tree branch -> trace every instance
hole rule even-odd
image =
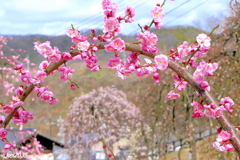
[[[182,67],[177,63],[169,59],[168,67],[185,79],[200,95],[207,104],[214,103],[216,107],[219,107],[218,103],[212,96],[208,91],[202,89],[199,84],[195,81],[193,77],[186,69]],[[237,134],[235,129],[228,119],[224,113],[221,117],[217,118],[218,122],[222,126],[224,130],[228,131],[231,135],[231,139],[230,140],[235,149],[239,156],[240,156],[240,139],[238,134]],[[138,44],[134,44],[126,43],[126,51],[138,52],[139,53],[143,55],[154,59],[155,55],[160,54],[160,53],[155,54],[153,53],[149,53],[143,52],[140,45]],[[67,61],[62,59],[58,62],[48,67],[45,71],[48,74],[55,70],[60,66],[66,62]],[[8,124],[13,117],[17,110],[20,106],[15,108],[13,112],[7,116],[1,127],[6,128]],[[24,101],[33,90],[34,89],[34,85],[30,85],[20,98],[21,101]],[[72,56],[73,57],[77,55],[78,55],[79,51],[72,51],[74,52],[70,52]],[[104,49],[104,46],[101,44],[97,44],[98,49]]]

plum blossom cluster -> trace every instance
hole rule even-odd
[[[3,142],[7,141],[6,140],[6,137],[8,133],[8,131],[6,129],[2,128],[0,128],[0,137]],[[10,149],[12,145],[8,143],[7,142],[4,146],[4,149]],[[0,116],[1,119],[3,116]]]
[[[126,15],[117,17],[116,14],[119,9],[119,7],[114,3],[110,0],[103,0],[102,3],[102,8],[104,11],[104,16],[105,14],[104,21],[104,27],[103,31],[104,33],[103,35],[98,37],[99,40],[103,42],[109,42],[114,36],[118,36],[121,30],[121,23],[120,23],[123,19],[126,23],[130,23],[134,21],[135,11],[133,7],[129,6],[128,5],[126,11],[125,9],[125,14]]]
[[[181,76],[179,75],[175,75],[173,76],[174,80],[174,84],[175,90],[180,91],[184,90],[186,87],[188,83],[187,81],[183,80]],[[167,95],[165,99],[168,100],[172,100],[180,97],[180,94],[175,92],[176,91],[170,91]]]
[[[49,62],[57,62],[62,58],[61,54],[62,55],[58,48],[56,47],[52,48],[49,41],[44,42],[46,43],[34,42],[34,49],[38,51],[38,53],[39,53],[45,57]]]
[[[218,136],[216,140],[213,144],[213,145],[217,150],[222,151],[230,151],[235,148],[232,145],[229,140],[231,138],[231,134],[226,131],[221,131],[223,130],[219,129],[216,131],[218,132]]]
[[[42,100],[47,102],[51,105],[52,105],[58,102],[58,99],[55,98],[53,93],[50,91],[48,91],[48,86],[43,87],[39,87],[35,86],[34,89],[35,92],[37,92],[37,96]]]
[[[66,81],[72,78],[73,75],[75,71],[73,70],[69,67],[67,67],[63,66],[58,69],[58,70],[60,73],[60,80],[65,81]]]
[[[137,52],[132,52],[128,57],[125,63],[123,62],[122,61],[118,56],[114,58],[110,58],[108,63],[107,65],[108,67],[117,71],[116,75],[121,78],[126,80],[126,76],[130,74],[130,73],[134,73],[139,77],[143,77],[149,75],[153,73],[153,78],[155,83],[159,83],[160,81],[160,76],[158,72],[157,73],[157,69],[161,70],[165,70],[168,66],[168,60],[167,56],[163,55],[159,55],[155,56],[154,61],[156,63],[154,63],[150,60],[146,58],[145,57],[146,64],[145,64],[141,66],[140,63],[140,59]]]
[[[191,104],[194,108],[192,116],[193,118],[200,117],[204,116],[204,115],[211,118],[217,118],[221,116],[222,116],[222,111],[226,110],[225,109],[223,106],[215,107],[216,106],[212,103],[209,105],[202,105],[202,102],[201,101],[195,102],[197,101],[193,101]]]
[[[154,23],[156,28],[159,29],[161,28],[163,24],[162,24],[161,20],[163,19],[165,15],[162,8],[160,4],[159,3],[155,5],[157,6],[151,11],[151,15],[153,19],[153,23]]]
[[[202,101],[197,101],[199,102],[194,101],[190,104],[194,107],[194,111],[192,115],[193,118],[200,117],[204,116],[204,115],[211,118],[217,118],[221,116],[222,116],[222,111],[229,111],[227,112],[232,113],[233,111],[233,107],[234,103],[232,99],[229,97],[225,97],[220,99],[219,107],[215,107],[215,105],[213,103],[209,105],[202,105]]]
[[[199,84],[202,89],[210,91],[210,87],[207,81],[205,81],[205,76],[212,76],[215,71],[216,71],[218,67],[218,63],[212,63],[200,62],[199,65],[196,61],[196,58],[198,58],[206,54],[207,54],[207,52],[210,48],[210,43],[211,39],[205,34],[200,34],[196,37],[196,41],[195,43],[191,45],[186,41],[184,41],[182,45],[178,46],[176,53],[173,48],[169,51],[171,52],[170,58],[175,61],[179,61],[181,60],[184,65],[188,67],[188,65],[196,69],[193,74],[194,80]],[[176,75],[174,75],[174,82],[175,90],[180,91],[184,90],[186,87],[188,83],[186,81],[182,80],[180,76]],[[170,91],[166,97],[167,100],[175,99],[180,97],[180,95],[174,91]],[[203,112],[202,115],[199,110],[195,112],[197,116],[198,114],[203,116]],[[184,60],[186,59],[183,59],[189,55],[191,55],[188,61]],[[217,116],[212,116],[215,117]]]
[[[23,93],[25,89],[23,86],[21,86],[17,88],[15,92],[16,92],[16,95],[14,96],[12,96],[11,104],[3,106],[1,112],[6,113],[4,114],[9,114],[13,112],[16,107],[21,106],[23,105],[23,101],[20,100],[20,98]],[[22,111],[19,109],[15,112],[14,117],[14,123],[23,124],[29,123],[28,122],[28,120],[32,120],[34,118],[34,114],[31,113],[25,110],[22,110]],[[5,119],[5,117],[1,116],[0,117],[0,125],[2,124]]]
[[[143,51],[147,53],[157,53],[158,51],[157,45],[158,37],[153,33],[148,32],[150,31],[146,31],[143,33],[141,32],[137,34],[137,38],[140,43],[141,41],[142,49]]]
[[[106,51],[109,52],[120,52],[124,51],[126,47],[125,48],[125,44],[124,41],[120,38],[116,38],[116,39],[112,41],[108,44],[104,45]]]
[[[11,154],[10,156],[9,153],[14,153],[14,155],[17,155],[17,158],[21,159],[21,157],[25,159],[30,160],[35,156],[39,156],[42,155],[42,151],[45,149],[43,147],[37,139],[36,136],[35,131],[27,130],[23,129],[16,133],[15,134],[15,135],[19,141],[20,140],[23,144],[24,142],[25,144],[28,139],[26,138],[32,137],[31,142],[32,143],[27,143],[26,145],[22,145],[20,149],[19,146],[16,141],[12,141],[14,142],[11,144],[7,142],[5,145],[4,150],[1,151],[3,156],[4,154],[6,158],[11,158]],[[11,131],[14,128],[10,128]],[[3,141],[6,141],[6,139],[3,139]],[[32,155],[32,156],[28,156],[28,155]]]
[[[70,50],[74,50],[75,49],[79,50],[79,52],[77,56],[71,58],[74,60],[77,59],[82,60],[85,62],[87,67],[93,71],[99,71],[99,65],[97,64],[98,60],[97,56],[95,54],[98,50],[97,46],[94,44],[90,45],[90,44],[87,39],[88,39],[88,36],[86,35],[80,35],[80,31],[77,30],[73,28],[66,30],[67,35],[72,39],[72,42],[76,45],[71,46]],[[96,41],[95,32],[96,31],[92,30],[92,41]],[[70,60],[69,58],[68,60]]]
[[[210,48],[210,43],[211,39],[207,35],[202,33],[203,34],[199,34],[196,38],[196,42],[194,44],[190,44],[186,41],[183,42],[183,44],[177,47],[177,51],[175,53],[174,49],[171,49],[170,52],[173,53],[170,57],[175,61],[183,60],[182,62],[185,63],[187,62],[184,60],[182,59],[191,54],[193,54],[193,57],[189,60],[191,60],[190,66],[195,68],[196,66],[196,64],[195,59],[207,54],[207,52]]]

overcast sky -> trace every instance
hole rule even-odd
[[[65,34],[65,30],[73,24],[75,28],[82,29],[103,28],[103,16],[101,4],[101,0],[0,0],[0,35],[21,35],[34,34],[57,35]],[[202,29],[207,29],[207,22],[211,16],[218,17],[221,15],[228,15],[228,10],[229,0],[167,0],[167,1],[163,8],[165,13],[167,13],[163,21],[164,27],[169,27],[178,25],[187,26],[201,26]],[[164,0],[111,0],[116,3],[117,3],[120,8],[118,15],[123,15],[127,5],[133,6],[136,10],[135,22],[132,25],[124,24],[122,28],[122,33],[127,34],[139,32],[138,23],[142,25],[148,24],[151,22],[150,11],[155,7],[156,3],[160,3]]]

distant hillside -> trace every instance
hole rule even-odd
[[[21,53],[22,57],[26,57],[28,55],[32,62],[38,63],[39,62],[43,60],[43,57],[36,52],[33,48],[34,48],[33,41],[37,40],[41,42],[50,41],[52,46],[56,46],[58,47],[60,51],[69,51],[70,46],[73,45],[70,38],[65,35],[59,36],[34,35],[28,35],[24,36],[12,35],[13,36],[8,36],[14,38],[8,42],[8,46],[11,48],[16,49],[22,49],[28,51],[25,53]],[[190,41],[188,40],[194,41],[196,36],[200,33],[204,32],[202,31],[192,27],[175,27],[173,28],[163,28],[159,30],[151,30],[157,35],[159,39],[158,44],[159,48],[163,51],[169,50],[171,46],[172,47],[179,45],[185,40]],[[138,40],[136,40],[136,35],[122,35],[121,37],[125,40],[129,42],[133,42]],[[106,52],[100,51],[99,56],[100,60],[102,60],[102,58],[106,59]],[[5,48],[4,50],[3,50],[5,54],[14,54],[14,53]],[[98,32],[100,34],[101,34],[99,30]]]

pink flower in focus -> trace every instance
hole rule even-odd
[[[72,29],[67,29],[66,33],[67,35],[68,36],[72,38],[78,35],[79,32],[77,30],[70,28]]]
[[[231,138],[231,134],[226,131],[221,131],[218,135],[217,139],[215,139],[219,142],[223,142],[229,140]]]
[[[204,113],[207,117],[214,118],[215,118],[215,110],[210,107],[212,106],[208,105],[204,105],[205,111],[204,109]]]
[[[155,64],[158,69],[163,70],[167,68],[168,66],[168,57],[165,55],[158,55],[154,57]]]
[[[34,48],[42,55],[46,58],[48,54],[49,55],[52,54],[53,50],[51,46],[50,47],[50,43],[51,42],[47,41],[44,43],[36,45],[36,42]]]
[[[137,34],[137,38],[135,39],[138,39],[139,43],[140,41],[142,45],[142,50],[145,52],[150,53],[154,53],[158,52],[157,43],[158,39],[156,35],[152,33],[148,32],[150,31],[145,31],[143,34],[142,32]]]
[[[118,19],[113,17],[108,18],[106,19],[105,17],[104,22],[105,22],[104,29],[107,31],[105,32],[110,32],[110,33],[118,29],[119,27],[120,29],[120,25]]]
[[[114,40],[108,44],[104,45],[106,51],[109,52],[121,52],[125,50],[125,45],[124,41],[120,38],[118,38]]]
[[[6,106],[2,106],[4,107],[2,108],[4,113],[7,114],[8,114],[12,113],[14,109],[12,105],[4,105]]]
[[[174,84],[175,88],[179,91],[181,91],[185,89],[188,83],[187,81],[182,81],[178,75],[174,75]]]
[[[159,83],[160,81],[160,77],[159,73],[156,72],[154,73],[153,74],[154,83]]]
[[[170,91],[167,95],[165,99],[168,100],[172,100],[180,97],[180,95],[179,94],[174,92],[175,91]]]
[[[162,20],[165,14],[164,13],[162,8],[157,6],[158,7],[156,7],[151,11],[151,15],[155,22],[158,22]]]
[[[204,116],[204,114],[201,110],[197,110],[193,112],[192,115],[193,118],[196,118]]]
[[[49,62],[47,61],[42,61],[39,66],[40,70],[44,71],[49,65]]]
[[[54,94],[50,91],[45,91],[41,93],[40,98],[41,99],[45,101],[49,101],[53,98],[51,97],[54,97]]]
[[[46,72],[42,71],[38,71],[36,75],[33,77],[36,79],[41,83],[43,83],[45,78],[46,78],[47,75]]]
[[[211,40],[209,36],[208,38],[206,34],[199,34],[196,39],[196,40],[201,47],[205,46],[208,47],[210,46],[210,42]]]
[[[218,117],[222,116],[223,112],[221,112],[225,110],[226,109],[222,106],[220,106],[214,109],[214,118],[218,118]]]
[[[21,95],[22,95],[24,90],[23,87],[24,86],[22,86],[18,87],[15,91],[16,95],[19,97],[21,97]]]
[[[74,74],[74,70],[73,70],[69,67],[67,67],[63,66],[58,69],[58,70],[60,73],[60,80],[64,81],[68,81],[66,80],[71,79],[73,74]]]
[[[135,11],[133,7],[131,6],[127,6],[127,9],[125,10],[125,14],[130,17],[131,17],[131,18],[135,16]]]
[[[108,67],[113,69],[118,70],[122,65],[121,59],[119,58],[110,58],[107,65]]]
[[[61,57],[66,60],[71,60],[72,58],[71,54],[68,52],[64,52]]]
[[[206,90],[210,91],[210,87],[207,81],[203,81],[203,83],[202,81],[200,85],[202,89],[206,89]]]
[[[192,52],[190,52],[191,50],[192,49],[188,46],[188,42],[186,41],[184,41],[183,44],[178,47],[177,46],[178,54],[178,58],[175,60],[180,60],[185,57]]]
[[[224,97],[226,98],[221,98],[220,101],[220,105],[223,105],[226,110],[230,113],[234,112],[233,111],[232,105],[233,106],[234,105],[234,101],[229,97]]]
[[[77,44],[78,48],[78,50],[85,51],[87,51],[90,45],[91,44],[87,41],[83,41],[85,42],[80,42]]]
[[[214,74],[212,73],[216,71],[218,67],[218,63],[208,63],[205,69],[206,72],[208,76],[212,76]]]
[[[5,138],[8,133],[8,131],[3,128],[1,128],[0,131],[0,136],[1,138]]]
[[[154,22],[155,26],[157,29],[161,29],[163,24],[162,22]]]
[[[19,76],[20,80],[24,83],[31,84],[31,73],[28,71],[24,70],[24,72],[23,70],[21,74],[19,74]]]
[[[52,54],[48,56],[47,59],[48,61],[53,62],[57,62],[61,59],[61,55],[59,54]]]

